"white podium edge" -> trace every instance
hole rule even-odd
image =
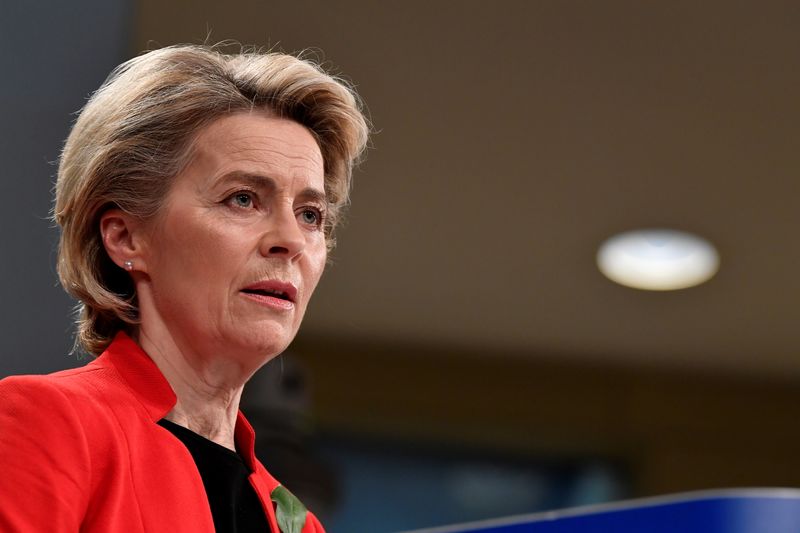
[[[495,527],[530,522],[537,522],[550,521],[564,518],[622,510],[634,508],[652,507],[676,503],[717,499],[750,498],[791,499],[800,500],[800,489],[794,488],[729,488],[725,489],[710,489],[633,499],[561,509],[557,510],[510,516],[501,518],[476,521],[438,527],[404,531],[398,533],[456,533],[469,529]]]

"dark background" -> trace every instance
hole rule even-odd
[[[75,116],[93,90],[99,86],[113,67],[130,54],[133,6],[129,2],[117,0],[96,0],[71,3],[47,1],[3,3],[0,27],[0,69],[3,73],[0,96],[3,108],[3,125],[0,134],[0,160],[2,167],[0,186],[4,207],[0,211],[0,280],[0,328],[0,375],[49,372],[78,364],[75,357],[69,355],[72,345],[71,311],[74,305],[59,286],[55,270],[55,263],[58,234],[49,218],[60,150]]]

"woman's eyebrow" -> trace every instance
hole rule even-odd
[[[328,205],[328,200],[326,195],[324,192],[314,188],[305,188],[298,194],[298,198],[302,201],[309,201],[313,202]]]
[[[249,185],[254,188],[272,191],[278,189],[278,185],[275,179],[268,176],[239,171],[234,171],[223,175],[217,182],[223,184],[233,182],[240,182]],[[327,196],[324,191],[311,187],[307,187],[300,191],[297,196],[300,200],[317,202],[327,204],[328,202]]]
[[[217,184],[224,185],[233,182],[239,182],[258,189],[264,189],[273,190],[277,188],[277,184],[275,180],[267,176],[240,171],[233,171],[223,175],[216,180]]]

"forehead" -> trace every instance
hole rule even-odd
[[[296,122],[257,111],[232,114],[216,120],[199,132],[193,142],[191,163],[187,169],[196,171],[191,173],[210,181],[230,173],[237,172],[263,176],[283,182],[289,180],[305,187],[324,188],[324,163],[318,144],[309,130]]]

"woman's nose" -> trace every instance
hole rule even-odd
[[[269,222],[261,240],[260,252],[265,257],[283,257],[289,259],[293,259],[301,254],[305,246],[305,237],[293,211],[289,209],[282,209],[279,213],[275,213]]]

